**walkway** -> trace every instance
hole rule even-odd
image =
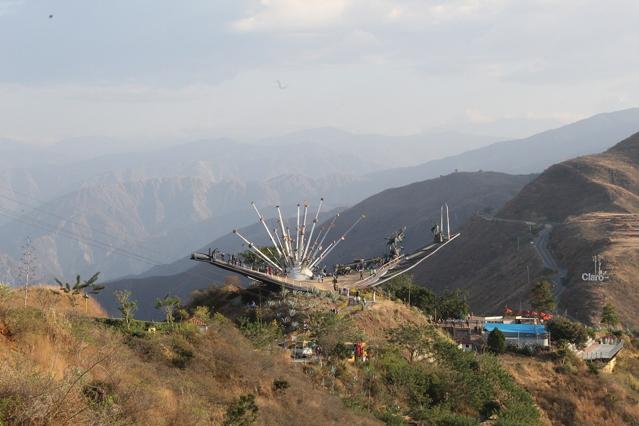
[[[456,234],[444,241],[428,245],[410,254],[398,256],[377,268],[374,274],[361,279],[358,270],[349,274],[339,276],[337,285],[341,288],[357,289],[370,288],[378,286],[413,269],[432,256],[442,248],[457,238],[461,234]],[[333,291],[332,277],[327,277],[321,282],[317,280],[293,280],[284,276],[269,274],[255,270],[249,267],[223,260],[215,254],[193,253],[190,259],[202,262],[208,263],[222,269],[237,273],[254,280],[292,290],[303,291]]]

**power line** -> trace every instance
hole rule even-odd
[[[63,237],[101,249],[113,250],[114,254],[134,260],[138,262],[146,264],[150,266],[161,266],[167,263],[152,258],[140,255],[122,248],[114,247],[112,244],[93,239],[86,238],[69,231],[62,229],[58,229],[53,225],[31,218],[26,219],[21,216],[0,207],[0,215],[17,221],[32,227],[36,227],[50,231],[54,231],[61,234]],[[182,272],[188,275],[199,278],[209,279],[208,276],[187,270]]]
[[[96,234],[100,234],[104,236],[111,237],[112,235],[102,231],[91,228],[89,225],[78,222],[68,218],[46,210],[44,208],[31,205],[19,200],[0,193],[0,197],[40,212],[47,215],[52,216],[73,224],[87,229]],[[158,255],[162,254],[155,249],[138,242],[133,242],[133,244],[141,248],[154,252]],[[38,202],[44,205],[46,203],[36,199],[26,193],[12,190],[13,192],[21,194]],[[84,209],[77,209],[85,213],[91,213]]]

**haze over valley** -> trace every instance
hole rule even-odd
[[[167,0],[56,1],[0,0],[0,426],[224,425],[614,426],[639,424],[639,29],[639,2],[579,0],[237,0],[176,2]]]

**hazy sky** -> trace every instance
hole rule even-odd
[[[408,134],[435,129],[457,129],[507,135],[522,134],[600,112],[639,106],[639,2],[635,0],[261,0],[107,0],[0,0],[0,137],[41,143],[71,137],[99,136],[126,139],[184,139],[211,136],[259,137],[312,127],[331,126],[360,133]],[[277,88],[277,79],[287,88]]]

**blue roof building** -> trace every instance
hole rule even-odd
[[[507,324],[501,323],[486,323],[483,328],[486,336],[495,329],[499,329],[504,334],[507,345],[513,345],[519,347],[548,347],[550,343],[549,334],[544,325],[528,324],[517,324],[511,323]]]

